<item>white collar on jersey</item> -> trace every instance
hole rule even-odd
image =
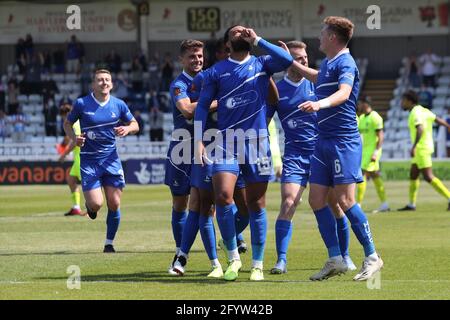
[[[191,81],[193,80],[193,77],[191,76],[183,69],[182,74],[186,77]]]
[[[106,101],[102,102],[98,101],[95,97],[93,92],[91,92],[91,95],[95,102],[101,106],[102,107],[103,107],[109,102],[110,98],[110,96],[108,96],[108,99]]]
[[[331,63],[333,61],[339,57],[341,55],[347,53],[349,53],[349,49],[347,48],[342,49],[340,52],[339,51],[337,55],[332,58],[333,59],[328,60],[327,64]]]
[[[284,80],[289,84],[295,87],[299,87],[301,84],[305,79],[306,78],[302,78],[300,81],[296,82],[293,81],[288,78],[287,74],[284,76]]]
[[[228,60],[231,62],[238,64],[243,64],[247,62],[251,57],[251,55],[248,55],[244,60],[240,61],[235,60],[230,57],[228,57]]]

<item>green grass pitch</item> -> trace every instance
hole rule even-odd
[[[301,204],[294,219],[294,233],[288,256],[288,275],[270,275],[268,271],[276,261],[274,225],[280,202],[279,184],[270,185],[267,198],[269,223],[265,259],[265,281],[256,283],[248,281],[251,261],[251,252],[242,255],[243,267],[238,280],[232,283],[205,278],[210,268],[199,234],[193,248],[185,276],[173,278],[167,274],[167,268],[172,259],[174,243],[170,227],[171,211],[169,191],[165,186],[127,186],[123,195],[121,224],[115,243],[117,254],[102,254],[106,227],[105,222],[106,210],[102,209],[97,220],[93,221],[86,217],[63,217],[70,205],[70,195],[66,186],[0,186],[0,299],[245,299],[450,299],[450,212],[446,212],[447,202],[423,181],[419,193],[417,212],[394,212],[368,215],[377,248],[385,263],[377,282],[352,282],[353,272],[321,282],[310,282],[309,276],[320,269],[326,259],[326,251],[318,231],[315,220],[306,200]],[[391,208],[397,208],[407,203],[408,181],[385,183]],[[67,289],[67,268],[72,265],[79,266],[81,274],[81,289]],[[364,207],[368,213],[379,205],[373,186],[369,183]],[[362,259],[362,249],[352,233],[350,251],[352,257],[359,268]],[[221,262],[225,266],[224,252],[218,251]],[[250,244],[249,229],[243,235]]]

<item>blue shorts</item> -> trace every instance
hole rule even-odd
[[[362,146],[360,137],[351,138],[343,137],[325,139],[319,138],[316,144],[314,153],[311,160],[311,168],[310,183],[313,183],[325,186],[332,186],[343,184],[359,183],[363,181],[362,171],[361,170]]]
[[[166,160],[165,167],[165,184],[168,185],[171,191],[172,195],[177,196],[184,196],[190,194],[191,180],[190,178],[191,174],[191,170],[192,156],[188,154],[188,158],[183,161],[179,159],[175,159],[172,153],[173,148],[177,145],[179,145],[179,143],[173,140],[170,144]]]
[[[191,186],[200,189],[209,190],[213,191],[212,180],[212,164],[206,164],[203,166],[199,164],[194,164],[192,165],[191,174]]]
[[[262,137],[258,142],[247,140],[244,141],[242,152],[228,153],[224,152],[223,157],[215,157],[212,170],[212,176],[220,172],[229,172],[242,177],[242,179],[245,184],[252,183],[269,182],[273,177],[272,161],[269,141],[269,137]],[[242,182],[239,183],[242,187]]]
[[[81,157],[80,164],[81,181],[83,191],[87,191],[99,188],[103,186],[109,186],[121,189],[125,187],[125,183],[124,174],[121,162],[116,153],[103,159],[92,160]]]
[[[246,187],[246,184],[241,172],[240,172],[236,182],[235,189],[242,189]]]
[[[281,183],[294,183],[306,187],[309,180],[310,174],[310,163],[312,155],[287,155],[285,154],[283,158],[283,166],[281,178]]]

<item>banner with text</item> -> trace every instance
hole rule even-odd
[[[331,15],[339,16],[343,16],[351,20],[355,25],[354,36],[397,36],[445,34],[449,34],[449,27],[448,23],[449,15],[449,9],[447,0],[412,0],[408,1],[400,0],[361,0],[357,1],[351,0],[324,0],[319,2],[313,1],[303,1],[301,18],[303,34],[304,38],[314,38],[318,37],[322,26],[321,24],[324,18]],[[380,29],[370,29],[369,26],[377,22],[376,12],[376,8],[367,13],[367,9],[373,5],[378,6],[380,15],[379,24]]]
[[[222,36],[224,31],[229,27],[236,24],[240,24],[254,28],[260,34],[267,38],[290,38],[294,36],[295,18],[293,10],[295,7],[293,0],[283,0],[275,2],[261,1],[231,1],[221,2],[217,1],[211,2],[150,2],[149,29],[149,41],[166,40],[180,40],[190,38],[194,38],[203,40],[210,38],[211,32],[215,31],[217,38]]]
[[[0,44],[15,43],[20,37],[25,38],[26,33],[32,36],[35,43],[61,43],[67,41],[73,33],[80,40],[86,42],[117,42],[136,41],[137,20],[136,11],[131,3],[113,3],[103,2],[78,4],[80,10],[80,24],[81,30],[70,30],[67,26],[67,21],[71,14],[66,12],[69,5],[55,4],[37,4],[27,3],[9,2],[4,4],[0,4]]]

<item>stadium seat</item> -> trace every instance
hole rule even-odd
[[[446,103],[446,98],[444,97],[438,97],[434,99],[433,100],[433,107],[436,108],[441,108],[445,107]]]
[[[30,103],[42,103],[42,99],[43,100],[41,95],[33,94],[29,96],[28,99]]]
[[[44,138],[44,142],[47,143],[57,143],[57,138],[54,136],[45,136]]]
[[[43,141],[44,137],[42,136],[33,136],[30,138],[30,142],[35,143],[42,143],[44,140]]]
[[[64,75],[65,74],[61,74],[55,73],[56,74],[52,74],[51,78],[56,82],[58,83],[59,82],[63,82],[65,80]]]
[[[436,89],[435,94],[436,97],[443,97],[447,96],[448,92],[449,94],[450,89],[449,87],[444,85],[445,86],[440,86]]]
[[[450,75],[443,75],[445,76],[441,76],[438,80],[438,82],[437,80],[439,86],[445,85],[448,86],[450,85]]]

